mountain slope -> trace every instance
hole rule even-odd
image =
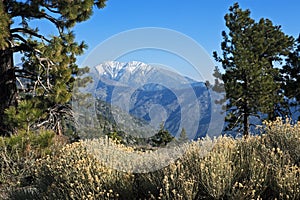
[[[158,130],[160,124],[164,123],[165,128],[174,136],[178,136],[183,128],[186,130],[187,134],[190,139],[195,139],[202,136],[206,133],[210,119],[210,96],[204,83],[195,81],[189,78],[184,77],[172,71],[152,66],[139,62],[133,62],[125,63],[110,61],[101,64],[95,67],[98,77],[93,95],[98,99],[102,100],[118,108],[118,112],[111,111],[116,123],[121,125],[125,132],[132,134],[137,134],[131,132],[133,127],[137,127],[137,125],[131,125],[137,122],[127,115],[121,114],[121,110],[129,114],[132,118],[136,118],[146,122],[139,126],[140,130]],[[148,133],[148,137],[155,133]]]

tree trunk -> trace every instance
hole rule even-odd
[[[243,135],[246,137],[248,137],[249,133],[249,117],[248,113],[245,112],[244,114],[243,125]]]
[[[4,50],[0,50],[0,135],[7,135],[11,131],[11,127],[8,127],[5,123],[5,118],[4,113],[5,109],[6,109],[11,106],[17,106],[17,92],[16,79],[15,70],[13,62],[13,54],[12,50],[8,48]]]
[[[249,103],[248,99],[247,99],[249,95],[248,92],[246,92],[246,96],[244,100],[243,107],[244,114],[243,118],[244,116],[243,123],[243,136],[248,137],[249,133],[249,111],[250,113]],[[244,78],[243,90],[246,91],[248,91],[249,90],[248,83],[247,75],[244,72],[243,74],[244,76],[243,80]]]

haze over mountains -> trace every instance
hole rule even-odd
[[[195,81],[169,70],[159,67],[151,66],[141,62],[132,62],[124,63],[113,61],[109,61],[96,66],[93,79],[95,83],[92,93],[95,98],[111,104],[111,113],[118,127],[128,134],[132,134],[141,137],[148,137],[154,134],[159,128],[161,124],[174,136],[179,136],[183,128],[184,128],[189,138],[194,139],[205,135],[210,121],[211,103],[210,95],[204,83]]]

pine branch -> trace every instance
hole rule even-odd
[[[22,78],[29,79],[33,81],[35,81],[37,77],[37,76],[36,74],[26,70],[22,69],[15,69],[16,74],[16,78]]]
[[[57,134],[61,134],[62,129],[61,124],[63,118],[68,117],[70,120],[75,122],[74,119],[74,114],[70,106],[66,105],[56,104],[55,105],[47,109],[47,116],[45,119],[39,120],[41,121],[34,126],[37,128],[39,128],[43,126],[47,126],[48,128],[53,129],[57,131]]]
[[[29,52],[33,52],[38,54],[42,53],[37,49],[33,48],[33,46],[29,44],[28,44],[27,40],[18,34],[12,34],[12,37],[15,38],[16,38],[23,42],[22,44],[21,42],[21,44],[17,46],[14,44],[13,43],[12,48],[11,48],[13,52],[18,52],[22,51]]]
[[[32,47],[31,47],[28,45],[23,43],[17,46],[14,46],[11,48],[12,52],[22,52],[20,51],[31,52],[33,50]]]
[[[25,7],[25,8],[15,11],[17,10],[15,10],[11,13],[10,14],[12,18],[16,17],[20,17],[20,16],[25,19],[25,18],[29,19],[33,18],[40,19],[46,19],[52,23],[56,26],[60,34],[60,36],[63,32],[63,28],[64,24],[63,21],[62,21],[51,16],[47,14],[46,13],[39,10],[31,10],[27,9],[26,10],[26,5],[24,4],[20,5],[17,6],[21,7]]]
[[[47,10],[51,12],[56,14],[60,14],[60,12],[56,10],[54,10],[48,6],[44,5],[43,5]]]
[[[25,88],[22,82],[19,78],[20,77],[16,77],[17,82],[21,85],[22,90],[25,90]]]
[[[40,18],[44,18],[48,20],[54,24],[57,28],[61,36],[63,32],[63,22],[51,16],[46,14],[47,13],[40,13],[41,15],[35,17]]]
[[[18,34],[12,34],[11,36],[12,38],[16,38],[23,42],[23,43],[27,43],[27,40],[20,35]]]
[[[42,40],[44,40],[48,42],[49,43],[52,41],[48,39],[44,37],[44,36],[37,33],[32,30],[24,28],[14,28],[9,31],[12,33],[16,33],[16,32],[28,34],[35,37],[40,38]],[[14,34],[13,36],[18,38],[19,39],[24,42],[26,42],[26,40],[21,36],[17,34]]]
[[[16,78],[23,78],[27,79],[36,80],[36,77],[32,75],[33,76],[29,75],[25,75],[21,74],[20,75],[16,75]]]

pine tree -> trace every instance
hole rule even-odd
[[[71,112],[67,104],[70,100],[74,78],[80,71],[76,63],[76,56],[82,54],[86,46],[83,42],[77,43],[72,29],[77,23],[82,22],[90,18],[93,12],[93,6],[100,8],[105,7],[105,0],[87,0],[83,1],[75,0],[71,1],[67,0],[57,1],[23,1],[9,0],[0,2],[0,81],[0,134],[9,134],[13,129],[13,123],[9,121],[10,117],[20,112],[21,107],[32,107],[40,110],[41,115],[36,117],[33,127],[47,126],[61,132],[61,119]],[[50,23],[57,29],[57,34],[49,36],[42,35],[37,27],[31,23],[34,20],[39,20],[39,23]],[[22,54],[22,65],[15,67],[13,57],[16,52]]]
[[[293,38],[286,35],[281,31],[281,27],[273,25],[271,21],[263,18],[256,22],[250,16],[250,11],[240,9],[238,2],[229,8],[230,12],[225,15],[226,25],[230,32],[222,31],[223,40],[221,47],[223,53],[221,58],[214,52],[215,59],[222,64],[225,72],[222,76],[225,88],[227,101],[227,115],[226,120],[228,123],[226,130],[242,131],[243,135],[248,135],[250,126],[251,125],[249,121],[250,117],[256,117],[261,119],[263,113],[267,114],[267,118],[272,119],[276,116],[277,107],[283,100],[283,96],[280,92],[279,69],[274,66],[276,62],[280,63],[282,56],[286,56],[289,52],[293,42]]]
[[[162,123],[159,130],[156,134],[149,138],[151,142],[152,146],[157,147],[164,147],[172,141],[174,140],[174,136],[171,135],[168,130],[166,130],[163,124],[164,123]]]
[[[290,53],[287,59],[286,58],[286,63],[281,70],[282,78],[282,89],[284,94],[287,99],[287,104],[288,108],[293,107],[298,107],[298,111],[300,111],[299,109],[300,101],[300,34],[297,39],[298,40],[295,40],[294,50],[290,52]],[[298,121],[299,119],[300,121],[300,115],[299,117]]]
[[[185,143],[189,141],[189,139],[186,132],[184,128],[182,128],[181,132],[178,139],[179,144],[181,144]]]

